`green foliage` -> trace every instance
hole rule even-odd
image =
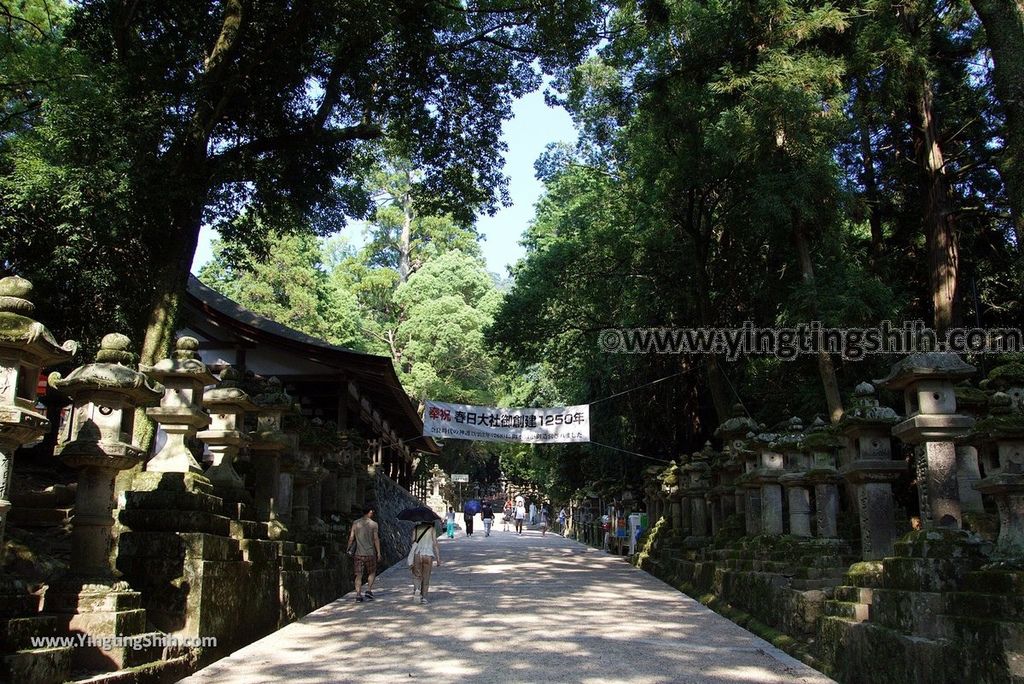
[[[270,231],[272,248],[266,260],[261,261],[250,255],[240,262],[232,263],[226,259],[224,241],[216,241],[213,246],[214,258],[198,273],[201,280],[243,306],[270,319],[331,343],[360,350],[364,349],[363,323],[359,317],[354,294],[338,287],[329,279],[322,262],[324,249],[320,240],[304,233],[281,235]]]

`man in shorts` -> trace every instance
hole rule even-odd
[[[354,541],[356,545],[354,557],[354,577],[356,596],[356,602],[364,602],[364,596],[362,589],[362,577],[365,569],[367,575],[367,586],[365,594],[365,600],[374,600],[372,589],[376,576],[377,562],[382,560],[378,530],[378,524],[373,519],[375,515],[375,509],[371,506],[367,506],[362,517],[352,524],[348,543],[350,547]]]

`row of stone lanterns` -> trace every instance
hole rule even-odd
[[[668,518],[670,525],[696,540],[705,536],[703,497],[710,508],[712,534],[717,533],[728,517],[740,514],[746,536],[790,534],[797,537],[838,538],[840,490],[844,485],[852,498],[859,520],[863,558],[873,560],[890,555],[901,526],[897,523],[893,484],[908,474],[905,462],[894,457],[892,436],[914,447],[922,527],[955,530],[963,528],[965,515],[983,512],[981,493],[991,497],[998,506],[1001,522],[997,550],[1004,555],[1024,555],[1024,366],[1015,363],[995,370],[983,385],[989,395],[957,385],[976,371],[953,353],[917,353],[899,361],[878,385],[903,393],[906,415],[902,421],[893,409],[880,405],[872,383],[857,385],[851,405],[836,425],[829,426],[819,419],[806,431],[796,417],[768,431],[743,414],[741,405],[715,432],[725,445],[722,454],[706,451],[666,468],[651,468],[646,474],[648,506]],[[971,397],[966,403],[975,415],[958,414],[958,396]],[[978,452],[988,456],[985,479],[980,479]]]

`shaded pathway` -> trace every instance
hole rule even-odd
[[[579,682],[606,684],[610,682],[719,683],[756,682],[822,684],[832,681],[624,560],[555,535],[529,531],[521,537],[497,530],[487,539],[480,530],[472,536],[441,541],[442,566],[434,570],[429,606],[413,602],[411,575],[405,567],[393,567],[378,579],[374,602],[354,603],[352,593],[185,679],[192,684],[286,681],[297,683],[328,682]]]

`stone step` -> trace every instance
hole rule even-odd
[[[871,605],[871,617],[873,622],[902,633],[929,638],[940,638],[945,625],[944,611],[945,605],[945,595],[939,592],[909,591],[883,588],[873,590],[873,601]]]
[[[833,600],[825,601],[824,611],[826,616],[842,618],[849,621],[856,622],[866,622],[870,617],[870,606],[867,604]]]
[[[0,651],[11,652],[32,648],[31,640],[35,637],[55,636],[58,628],[58,622],[56,616],[38,615],[13,618],[6,620],[0,621]]]
[[[882,586],[882,581],[883,565],[881,561],[867,561],[852,565],[843,576],[843,584],[849,586],[871,588]]]
[[[830,578],[810,579],[805,579],[795,578],[791,580],[791,588],[799,591],[822,590],[834,588],[837,584],[839,580]]]
[[[229,524],[230,536],[236,539],[268,539],[269,535],[268,527],[267,523],[250,520],[230,520]]]
[[[986,619],[1015,621],[1024,622],[1024,596],[965,592],[955,592],[946,595],[946,611],[951,615],[960,616],[969,618],[982,617]]]
[[[873,600],[873,589],[868,588],[843,585],[835,588],[834,596],[837,601],[871,604]]]
[[[68,679],[72,668],[72,658],[75,648],[71,647],[56,647],[52,648],[23,649],[0,658],[0,681],[15,683],[50,684],[58,684]]]
[[[1024,573],[1010,570],[988,570],[986,571],[976,571],[967,573],[964,579],[964,589],[971,592],[997,594],[1003,594],[1024,595]]]
[[[15,527],[26,528],[60,527],[69,523],[73,512],[73,508],[35,508],[14,506],[9,511],[7,520],[10,525]]]
[[[117,521],[134,531],[202,532],[227,537],[230,532],[229,518],[206,511],[171,509],[120,509],[117,513]]]

